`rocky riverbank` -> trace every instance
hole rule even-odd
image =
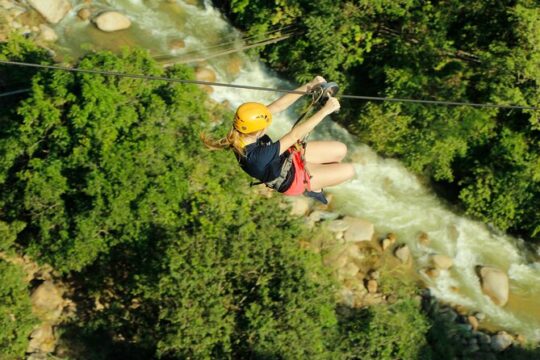
[[[22,268],[26,276],[25,280],[28,284],[30,291],[29,295],[31,300],[32,308],[32,312],[39,322],[28,336],[29,342],[26,352],[27,355],[26,360],[39,360],[49,358],[49,355],[55,352],[59,338],[58,331],[63,321],[76,311],[76,304],[66,296],[66,286],[60,279],[59,274],[55,273],[52,267],[47,265],[39,265],[27,256],[16,256],[0,253],[0,261],[7,261]]]
[[[524,346],[527,341],[524,336],[486,327],[486,314],[461,307],[443,303],[433,296],[429,290],[429,279],[435,278],[452,267],[453,259],[443,254],[430,254],[430,267],[417,268],[415,260],[406,244],[402,243],[394,233],[378,234],[372,223],[367,220],[342,215],[334,211],[331,204],[323,206],[314,203],[306,197],[291,198],[291,215],[303,217],[308,225],[317,228],[317,236],[309,243],[303,245],[322,255],[323,262],[332,269],[340,285],[339,298],[342,304],[352,308],[359,308],[392,302],[397,300],[396,294],[385,293],[379,280],[387,276],[402,276],[415,278],[422,289],[416,300],[421,303],[424,311],[432,320],[443,324],[452,342],[459,345],[456,352],[460,358],[495,359],[496,355],[514,346]],[[485,294],[496,304],[502,307],[506,304],[509,295],[508,276],[501,270],[486,266],[478,265],[477,270],[479,285]],[[424,232],[417,237],[420,244],[429,244],[429,239]]]
[[[54,42],[58,40],[58,36],[52,27],[61,22],[71,11],[75,11],[80,22],[91,22],[99,29],[106,32],[113,32],[128,29],[131,25],[131,21],[127,15],[114,11],[100,11],[93,5],[91,0],[81,1],[75,8],[69,0],[29,0],[25,1],[9,0],[0,0],[0,41],[6,41],[12,33],[18,33],[31,38],[40,43],[45,44]]]

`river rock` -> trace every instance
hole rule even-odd
[[[126,16],[118,12],[112,11],[108,11],[100,14],[93,20],[97,27],[101,30],[107,32],[112,32],[126,29],[130,27],[131,23],[130,19]]]
[[[291,209],[290,214],[294,216],[304,216],[309,211],[310,205],[309,199],[305,197],[290,197],[292,198],[291,205]]]
[[[50,27],[44,24],[39,25],[40,32],[38,38],[39,40],[47,42],[54,42],[58,40],[58,37],[55,31]]]
[[[377,305],[383,303],[384,299],[383,295],[379,293],[368,293],[363,297],[359,303],[356,303],[355,306],[368,306]]]
[[[63,302],[62,291],[54,285],[53,281],[45,281],[31,294],[31,299],[33,311],[40,319],[55,322],[60,316],[63,309]]]
[[[377,270],[373,269],[368,271],[368,276],[370,279],[377,280],[380,278],[380,272]]]
[[[351,308],[355,306],[355,297],[354,293],[350,289],[344,288],[342,288],[339,293],[339,297],[342,303],[347,306]]]
[[[480,347],[478,344],[474,343],[469,343],[463,351],[464,354],[469,355],[470,355],[479,351],[480,351]]]
[[[479,273],[481,278],[482,288],[483,292],[491,298],[496,305],[503,306],[507,303],[509,294],[509,282],[508,277],[506,273],[498,269],[490,267],[481,267]]]
[[[326,227],[329,231],[337,233],[341,232],[345,232],[350,226],[346,221],[342,220],[335,220],[328,222],[326,225]]]
[[[7,0],[0,0],[0,7],[6,10],[9,10],[15,6],[11,1]]]
[[[394,255],[403,263],[405,263],[409,262],[410,258],[410,250],[408,246],[406,245],[404,245],[399,247],[394,251]]]
[[[494,334],[491,338],[491,347],[493,351],[497,352],[501,352],[505,350],[511,345],[513,341],[513,337],[504,331],[501,331],[495,335]]]
[[[369,293],[376,293],[378,289],[378,284],[376,280],[375,280],[372,279],[367,281],[366,288],[367,289]]]
[[[418,237],[418,240],[420,244],[424,246],[428,246],[430,244],[430,240],[428,234],[424,232],[421,232]]]
[[[473,317],[472,315],[467,317],[467,320],[472,327],[472,328],[475,332],[478,328],[479,324],[478,320],[474,315]]]
[[[340,214],[335,212],[322,210],[317,210],[315,211],[320,211],[320,219],[326,221],[332,221],[337,219],[340,215]]]
[[[484,344],[488,345],[491,344],[491,336],[483,332],[478,332],[477,337],[478,341],[480,344]]]
[[[515,341],[521,346],[525,346],[527,343],[527,339],[524,335],[520,334],[517,334],[515,337]]]
[[[197,81],[215,82],[217,78],[216,73],[211,69],[207,67],[197,67],[196,70],[195,76]]]
[[[49,353],[54,351],[56,343],[56,340],[53,331],[52,325],[49,323],[43,323],[31,333],[30,337],[30,341],[27,350],[28,353],[38,352]]]
[[[346,241],[350,242],[369,241],[371,240],[374,234],[374,225],[370,222],[366,220],[349,217],[347,217],[343,220],[349,224],[349,227],[346,231],[344,236]]]
[[[386,238],[381,241],[381,248],[384,252],[385,251],[392,245],[390,240]]]
[[[77,13],[77,17],[81,20],[85,21],[89,20],[91,16],[91,12],[90,9],[86,8],[81,8]]]
[[[483,313],[481,312],[477,312],[473,315],[480,321],[483,321],[486,317],[487,316]]]
[[[355,277],[359,270],[359,267],[355,265],[355,264],[351,262],[347,262],[339,271],[340,275],[345,278],[351,278]]]
[[[344,267],[348,262],[348,258],[346,254],[337,255],[337,256],[333,255],[327,256],[324,259],[324,264],[329,267],[333,269],[339,269]]]
[[[431,261],[435,268],[441,270],[446,270],[450,268],[453,264],[453,259],[445,255],[434,255],[432,256],[431,257]]]
[[[321,212],[319,211],[314,211],[310,213],[308,217],[308,220],[313,223],[319,222],[321,219]]]
[[[46,19],[49,23],[56,24],[61,21],[64,17],[71,9],[71,3],[67,0],[28,0],[28,3]]]
[[[351,259],[355,259],[361,261],[365,258],[364,254],[361,251],[355,243],[351,244],[345,247],[344,255],[345,254]]]
[[[425,270],[425,274],[431,278],[433,279],[437,278],[440,274],[440,270],[436,268],[429,268]]]
[[[184,40],[182,39],[174,39],[170,41],[168,45],[170,50],[175,51],[183,49],[186,45]]]
[[[233,76],[237,76],[241,71],[242,65],[242,60],[240,57],[234,56],[227,64],[226,69],[229,74]]]

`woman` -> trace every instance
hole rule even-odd
[[[239,106],[236,112],[233,126],[225,138],[214,140],[210,139],[203,134],[202,139],[209,149],[232,149],[236,155],[240,165],[245,172],[270,187],[284,194],[293,196],[303,194],[326,204],[327,202],[322,191],[324,187],[336,185],[355,177],[353,164],[341,163],[347,152],[346,144],[335,141],[314,141],[303,144],[302,139],[309,133],[328,115],[338,110],[340,106],[338,100],[332,97],[311,117],[294,127],[276,142],[271,140],[266,131],[272,120],[272,115],[284,111],[302,96],[292,93],[283,96],[267,106],[257,103],[245,103]],[[305,92],[320,84],[325,83],[324,78],[318,76],[310,82],[295,90]]]

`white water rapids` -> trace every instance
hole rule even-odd
[[[381,158],[368,147],[359,143],[343,129],[327,120],[311,138],[337,138],[348,143],[351,162],[355,163],[358,176],[354,181],[327,190],[334,195],[334,206],[340,213],[364,218],[374,223],[378,233],[393,232],[411,248],[417,269],[427,266],[429,254],[444,254],[453,258],[454,264],[450,271],[443,271],[436,280],[426,279],[433,293],[443,301],[464,306],[471,311],[482,311],[493,326],[525,335],[529,339],[540,340],[540,262],[533,262],[540,254],[527,254],[522,241],[500,233],[483,224],[453,212],[426,187],[418,177],[410,173],[396,160]],[[132,0],[93,0],[92,5],[95,10],[116,10],[128,15],[134,23],[131,29],[111,34],[102,33],[90,23],[79,20],[75,13],[84,5],[82,1],[73,1],[75,6],[70,15],[54,28],[60,36],[59,44],[65,53],[76,57],[87,49],[117,49],[120,45],[145,47],[155,56],[198,57],[219,52],[226,48],[214,47],[218,43],[229,42],[227,49],[241,46],[240,33],[229,25],[222,15],[208,3],[204,5],[189,5],[182,1]],[[209,59],[208,63],[217,72],[217,81],[221,82],[269,87],[292,88],[293,85],[277,78],[260,63],[249,59],[242,52],[230,55]],[[503,308],[496,306],[481,292],[478,278],[475,272],[475,265],[490,265],[507,272],[510,279],[510,302]],[[227,100],[234,107],[246,101],[271,102],[280,95],[276,93],[216,87],[211,97],[218,101]],[[289,129],[294,115],[286,114],[275,119],[271,133],[275,138]],[[233,76],[227,70],[227,63],[234,58],[243,62],[241,72]],[[419,232],[426,232],[431,240],[428,246],[421,246],[417,241]],[[170,40],[181,39],[185,41],[185,48],[170,50]]]

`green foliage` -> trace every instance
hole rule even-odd
[[[317,256],[299,248],[299,241],[308,236],[298,220],[288,218],[287,211],[277,211],[280,201],[260,198],[248,190],[247,176],[238,176],[238,166],[232,153],[210,152],[203,148],[198,135],[210,122],[210,118],[231,118],[230,112],[217,109],[209,115],[210,102],[197,86],[89,74],[43,71],[33,76],[31,96],[22,102],[1,133],[6,157],[1,171],[2,231],[7,234],[5,247],[16,245],[39,261],[50,263],[72,281],[79,299],[79,315],[64,329],[64,338],[75,338],[91,347],[87,353],[72,356],[96,359],[113,358],[121,355],[133,358],[243,358],[265,356],[284,358],[329,358],[333,345],[326,339],[336,332],[337,319],[334,310],[333,284]],[[192,79],[194,71],[185,67],[170,68],[165,74],[143,51],[130,51],[117,56],[107,52],[87,55],[75,66]],[[224,124],[215,132],[223,132],[229,124]]]
[[[17,238],[17,234],[21,232],[25,227],[25,223],[19,221],[15,221],[14,223],[9,224],[0,220],[0,251],[4,252],[8,251],[13,250],[12,247],[15,242]]]
[[[28,289],[24,279],[24,273],[22,269],[5,261],[0,259],[0,299],[2,299],[0,303],[0,357],[3,359],[18,359],[23,357],[28,345],[28,337],[37,322],[32,313]]]

